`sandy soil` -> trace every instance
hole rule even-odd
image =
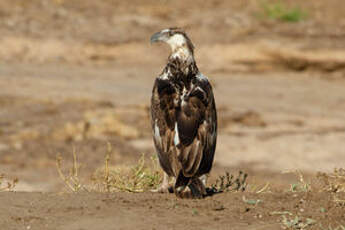
[[[0,221],[6,229],[112,229],[115,224],[121,229],[172,229],[184,227],[190,229],[253,229],[278,229],[283,226],[283,215],[271,213],[287,211],[294,215],[284,214],[288,218],[300,217],[302,222],[309,218],[317,222],[305,228],[311,229],[330,225],[334,227],[345,224],[344,207],[334,202],[334,194],[317,192],[317,188],[307,193],[285,192],[299,179],[294,175],[281,172],[301,170],[307,181],[313,181],[317,171],[329,172],[336,168],[344,168],[345,112],[345,3],[341,0],[302,2],[294,0],[286,2],[290,6],[299,5],[308,12],[308,19],[297,23],[279,22],[262,17],[262,6],[256,1],[195,1],[189,4],[182,1],[131,1],[105,0],[99,1],[79,0],[9,1],[0,1],[0,171],[10,178],[20,178],[14,192],[0,192]],[[112,145],[111,164],[129,166],[135,164],[144,152],[148,158],[154,153],[149,122],[149,100],[154,79],[164,66],[169,50],[164,45],[150,46],[149,38],[152,33],[169,26],[185,27],[196,46],[196,59],[202,72],[209,77],[214,87],[218,110],[220,128],[214,170],[211,176],[211,182],[225,171],[236,173],[241,170],[249,173],[248,182],[260,186],[269,183],[273,193],[256,194],[252,192],[219,194],[199,201],[175,199],[174,195],[145,193],[133,194],[126,193],[104,194],[93,193],[71,194],[59,194],[66,189],[56,171],[56,157],[59,153],[63,158],[66,171],[70,166],[74,146],[81,164],[80,177],[87,184],[95,170],[103,166],[108,141]],[[261,199],[262,203],[252,206],[243,200],[243,195],[248,199]]]
[[[207,198],[202,201],[198,200],[178,199],[171,195],[154,194],[150,193],[132,194],[121,193],[117,194],[62,194],[22,193],[10,193],[5,197],[1,195],[0,200],[4,207],[13,207],[7,210],[1,209],[1,216],[7,216],[8,220],[3,220],[3,226],[10,230],[15,229],[59,229],[63,230],[98,229],[209,229],[281,229],[281,222],[284,212],[292,212],[291,216],[285,214],[286,218],[293,219],[298,215],[302,224],[307,224],[307,217],[316,220],[318,224],[307,225],[304,229],[320,229],[318,225],[327,226],[331,222],[330,227],[336,227],[336,223],[341,223],[344,219],[344,208],[337,208],[329,194],[321,193],[292,194],[288,193],[264,194],[259,195],[243,193],[229,193]],[[258,204],[252,205],[242,201],[250,199],[255,201],[260,200]]]

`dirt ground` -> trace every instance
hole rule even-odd
[[[0,217],[1,229],[261,229],[345,229],[345,194],[323,191],[315,176],[318,171],[329,173],[335,168],[345,168],[345,89],[345,4],[344,0],[283,1],[287,8],[298,5],[308,14],[305,20],[292,23],[269,19],[263,15],[263,2],[251,0],[224,1],[216,0],[177,1],[61,0],[1,0],[0,8],[0,173],[9,179],[18,178],[14,192],[0,192]],[[201,200],[177,199],[173,194],[139,193],[69,193],[57,172],[56,157],[60,154],[64,161],[63,170],[67,171],[72,163],[72,152],[75,147],[81,167],[79,172],[82,183],[89,184],[95,171],[103,166],[108,143],[112,145],[111,165],[128,167],[137,163],[142,153],[148,158],[154,154],[149,121],[149,102],[154,79],[164,67],[169,50],[165,45],[150,46],[149,39],[154,32],[173,26],[184,27],[196,46],[196,60],[200,69],[213,83],[219,118],[219,135],[214,167],[209,182],[228,171],[235,175],[240,170],[247,172],[249,188],[269,186],[263,193],[258,190],[222,193]],[[306,183],[312,185],[308,191],[292,191],[291,186],[302,181],[293,172],[297,170],[301,172]]]
[[[303,224],[307,224],[307,218],[312,216],[318,223],[325,222],[333,222],[332,228],[344,218],[344,209],[337,208],[332,201],[328,200],[330,194],[318,193],[297,194],[293,195],[282,193],[256,195],[252,194],[229,193],[202,200],[178,199],[170,195],[148,193],[134,194],[119,193],[115,194],[58,194],[26,193],[21,192],[17,193],[9,193],[6,197],[2,196],[0,198],[2,205],[11,208],[7,210],[1,209],[1,215],[9,217],[4,222],[6,229],[54,229],[69,230],[92,229],[214,229],[281,229],[281,222],[284,213],[292,212],[291,216],[286,214],[288,220],[293,219],[298,214]],[[256,199],[263,202],[256,205],[245,204],[242,197]],[[321,229],[314,226],[308,226],[304,228],[296,229]],[[277,201],[281,207],[277,207]],[[322,212],[324,206],[326,211]],[[325,228],[329,226],[324,224]]]

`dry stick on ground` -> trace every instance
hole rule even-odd
[[[112,147],[110,143],[108,141],[107,146],[107,151],[105,159],[105,163],[104,182],[105,188],[107,192],[110,192],[110,187],[111,185],[109,175],[109,167],[110,155],[112,151]]]
[[[270,184],[268,181],[262,188],[257,190],[255,193],[259,194],[260,193],[269,192],[270,190]]]
[[[80,182],[78,172],[79,166],[78,166],[76,150],[73,146],[73,167],[71,168],[69,176],[65,176],[62,170],[62,159],[61,154],[58,155],[56,159],[56,162],[57,170],[61,179],[63,180],[66,186],[74,192],[77,192],[81,190],[79,189],[85,189],[83,190],[88,191]]]
[[[345,199],[339,199],[336,195],[334,198],[334,202],[335,202],[340,205],[345,205]]]

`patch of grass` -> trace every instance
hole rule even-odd
[[[200,213],[196,210],[198,209],[193,208],[192,211],[192,215],[195,216],[199,214]]]
[[[313,219],[309,218],[304,218],[297,216],[296,216],[293,218],[286,217],[284,214],[282,217],[282,227],[285,229],[306,229],[311,226],[315,224],[317,222]]]
[[[242,198],[243,202],[247,203],[245,204],[256,205],[262,202],[262,200],[258,199],[246,199],[246,198],[244,195]]]
[[[109,156],[110,151],[108,151],[105,162],[104,168],[98,169],[95,173],[93,177],[94,182],[101,191],[114,192],[120,191],[135,192],[143,192],[151,190],[157,188],[160,184],[162,180],[162,175],[158,165],[157,158],[155,157],[151,157],[151,165],[145,162],[145,155],[143,154],[139,160],[137,164],[131,167],[120,167],[110,166],[109,164],[110,154]]]
[[[333,194],[333,200],[337,205],[341,206],[345,206],[345,195],[344,197],[345,189],[345,169],[341,168],[337,169],[333,169],[335,170],[331,173],[323,173],[319,172],[317,175],[317,179],[321,182],[321,190],[324,191],[329,192]]]
[[[270,215],[280,215],[282,219],[281,220],[282,229],[297,229],[301,230],[305,229],[309,229],[311,226],[316,224],[316,222],[314,219],[301,217],[296,215],[294,218],[293,215],[291,212],[287,211],[273,211],[275,212],[271,212]]]
[[[334,169],[333,173],[323,173],[319,172],[317,175],[317,177],[322,183],[322,190],[325,191],[336,193],[343,192],[345,192],[345,169],[341,168],[337,169]]]
[[[56,161],[57,170],[60,177],[68,189],[74,192],[84,191],[107,192],[127,191],[128,192],[142,192],[157,188],[160,184],[162,180],[162,176],[157,157],[153,156],[150,163],[146,163],[144,154],[142,155],[137,164],[131,167],[115,167],[110,164],[110,160],[112,149],[110,143],[108,143],[107,150],[104,161],[104,167],[97,170],[92,177],[93,185],[86,186],[82,184],[79,175],[80,166],[75,148],[73,148],[73,164],[66,174],[63,169],[63,160],[61,155],[57,156]]]
[[[301,230],[305,229],[309,229],[311,226],[316,224],[316,222],[314,219],[301,217],[296,215],[294,218],[293,215],[291,212],[287,211],[276,211],[269,214],[274,215],[281,215],[281,220],[282,228],[285,229],[297,229]]]
[[[69,171],[69,173],[65,174],[62,169],[63,161],[61,155],[57,155],[56,162],[57,170],[61,179],[62,179],[67,188],[73,191],[74,192],[78,192],[81,190],[89,191],[88,190],[85,186],[81,184],[79,177],[79,170],[80,166],[78,162],[77,155],[75,148],[74,147],[72,152],[73,156],[73,164]]]
[[[110,192],[111,185],[111,181],[109,175],[110,175],[109,170],[110,155],[112,151],[112,148],[110,143],[107,143],[108,149],[107,147],[107,152],[105,158],[104,176],[104,182],[105,190],[108,192]]]
[[[345,230],[345,226],[344,225],[340,225],[336,227],[333,227],[329,225],[328,227],[323,227],[320,223],[320,230]]]
[[[307,13],[299,7],[298,6],[294,7],[289,7],[281,2],[282,1],[276,1],[272,2],[263,2],[262,5],[263,14],[264,16],[274,20],[278,20],[286,22],[298,22],[303,20],[307,18]]]
[[[20,181],[16,178],[12,180],[10,180],[6,179],[5,175],[4,174],[0,174],[0,192],[9,191],[13,191],[13,190],[18,182]]]
[[[290,187],[289,191],[294,192],[306,192],[311,191],[311,184],[306,182],[302,173],[298,170],[294,171],[288,171],[284,173],[293,173],[298,177],[299,181],[290,185]]]
[[[225,192],[234,191],[245,191],[247,185],[246,181],[248,176],[248,174],[241,171],[239,171],[239,173],[237,177],[236,178],[231,174],[228,172],[223,176],[219,176],[214,184],[213,183],[209,189],[208,187],[208,193],[212,194]]]

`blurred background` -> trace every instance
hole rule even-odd
[[[311,1],[285,0],[278,1],[270,0],[196,0],[192,1],[172,0],[123,1],[118,0],[0,0],[0,173],[19,178],[16,190],[35,191],[58,191],[63,186],[56,169],[56,157],[59,153],[68,165],[72,157],[72,150],[75,146],[81,166],[81,173],[88,178],[103,164],[108,142],[112,145],[111,163],[118,165],[131,165],[138,161],[143,152],[148,156],[155,154],[152,143],[149,116],[149,106],[152,86],[155,78],[163,69],[170,51],[165,45],[151,46],[148,40],[153,33],[168,27],[181,27],[185,29],[196,47],[195,57],[200,70],[209,78],[213,85],[218,109],[219,123],[219,135],[214,172],[246,170],[260,178],[282,183],[277,177],[284,170],[298,170],[311,174],[317,171],[329,171],[345,165],[345,0],[315,0]]]

